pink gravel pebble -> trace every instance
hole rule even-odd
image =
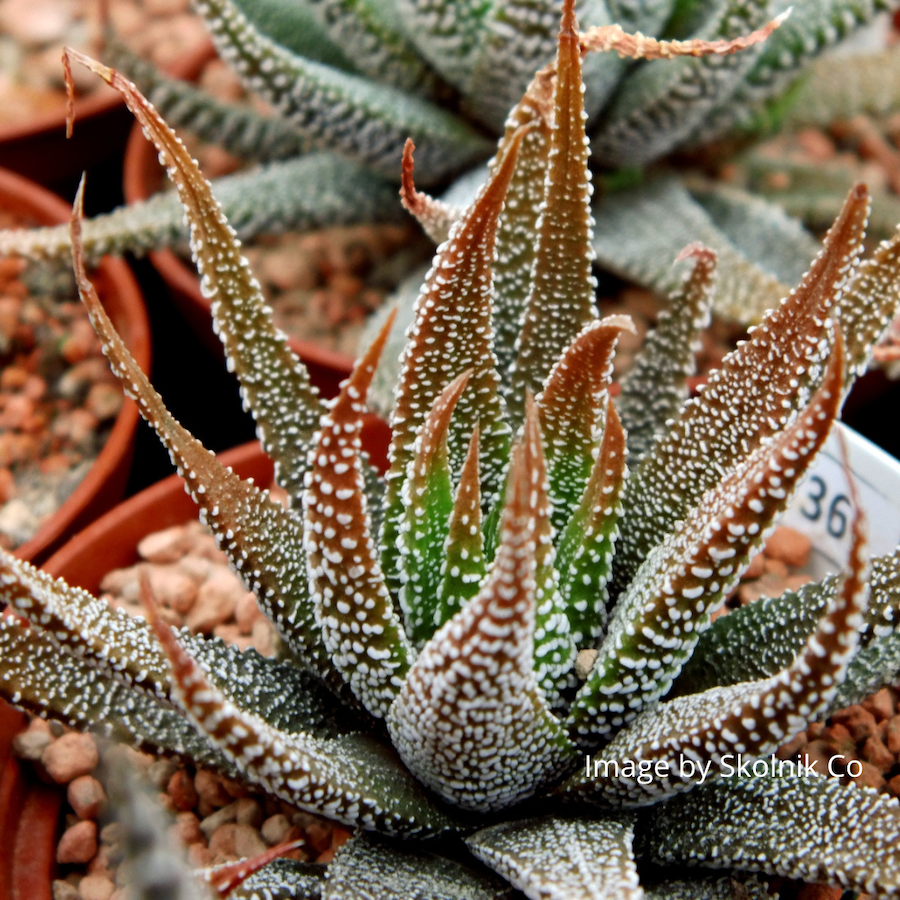
[[[137,544],[137,550],[140,557],[150,562],[157,563],[174,563],[181,559],[185,554],[187,543],[184,526],[177,525],[146,536]]]
[[[190,775],[182,768],[173,774],[167,785],[167,792],[171,799],[175,809],[184,812],[192,810],[198,801],[198,794]]]
[[[795,529],[784,526],[777,526],[765,544],[765,552],[768,557],[782,562],[790,566],[801,568],[807,564],[812,545],[811,540],[805,535]]]
[[[96,824],[92,821],[81,821],[67,829],[63,834],[57,847],[57,862],[61,864],[80,863],[87,863],[97,853],[97,831]]]
[[[109,900],[115,888],[114,883],[105,877],[97,875],[88,875],[79,882],[79,894],[83,900]]]
[[[72,780],[69,784],[67,792],[67,798],[77,816],[82,819],[96,819],[106,800],[105,790],[97,779],[89,775],[82,775]]]
[[[231,803],[233,798],[227,792],[216,775],[208,770],[201,769],[195,774],[194,785],[200,798],[214,808],[219,808]]]
[[[186,811],[177,813],[175,818],[175,822],[172,828],[178,840],[179,846],[187,846],[199,842],[205,842],[204,836],[200,828],[199,820],[194,812],[190,811]]]
[[[67,784],[77,777],[89,774],[98,764],[99,756],[94,739],[88,734],[68,733],[51,743],[42,754],[41,761],[50,777],[59,784]]]
[[[227,566],[220,566],[200,588],[194,604],[184,623],[195,633],[209,633],[218,625],[223,624],[233,617],[238,600],[244,595],[245,590]]]

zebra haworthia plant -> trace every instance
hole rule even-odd
[[[223,59],[234,67],[248,89],[271,104],[275,114],[267,117],[217,101],[190,85],[166,78],[113,41],[107,49],[108,61],[130,76],[171,122],[262,167],[217,181],[214,191],[239,235],[395,218],[403,213],[396,201],[397,158],[407,136],[418,144],[417,175],[423,185],[461,187],[484,180],[480,169],[513,103],[517,102],[537,68],[552,59],[561,0],[380,0],[371,3],[330,0],[194,0]],[[779,117],[795,98],[790,122],[801,127],[807,106],[816,120],[828,120],[829,98],[835,96],[843,117],[876,101],[888,110],[897,98],[880,75],[896,56],[873,69],[865,54],[842,60],[838,85],[830,65],[813,67],[819,56],[898,3],[891,0],[581,0],[578,13],[587,31],[620,26],[652,37],[729,41],[755,31],[791,8],[789,20],[767,40],[728,57],[694,56],[676,60],[643,58],[654,40],[634,44],[627,60],[612,52],[591,52],[585,61],[586,100],[594,166],[604,175],[592,204],[599,226],[593,237],[598,264],[635,281],[666,291],[682,276],[670,260],[688,242],[701,241],[717,251],[719,262],[718,312],[745,324],[754,322],[798,280],[817,246],[800,224],[757,196],[715,185],[701,189],[664,171],[641,177],[673,154],[759,131],[758,122]],[[187,241],[181,210],[174,195],[163,195],[86,223],[84,238],[88,257]],[[69,257],[67,228],[0,234],[0,251]],[[646,227],[663,219],[678,225],[664,229]]]
[[[565,4],[556,61],[538,72],[508,120],[486,183],[450,228],[421,291],[400,368],[387,474],[374,472],[362,451],[361,415],[386,332],[369,348],[333,403],[323,404],[275,328],[230,227],[184,146],[130,82],[101,64],[82,59],[120,91],[163,157],[190,219],[193,248],[228,355],[292,506],[285,508],[220,464],[173,418],[113,330],[86,275],[79,207],[72,220],[78,286],[114,370],[166,446],[211,529],[281,636],[282,658],[268,659],[163,626],[150,605],[147,621],[130,617],[8,555],[0,555],[0,596],[27,619],[0,624],[0,693],[24,708],[218,770],[305,809],[325,814],[358,829],[326,871],[279,862],[264,889],[283,897],[499,897],[512,885],[534,898],[766,897],[768,887],[752,873],[785,875],[900,898],[900,804],[868,789],[802,774],[717,777],[730,753],[761,760],[816,719],[898,678],[899,551],[868,563],[859,514],[846,572],[792,594],[712,620],[821,448],[854,378],[900,303],[900,235],[860,259],[868,202],[864,187],[854,189],[802,282],[725,361],[695,398],[684,399],[693,343],[709,314],[716,256],[703,246],[686,249],[694,266],[615,401],[609,395],[610,362],[627,317],[598,317],[590,266],[592,227],[580,42],[571,1]],[[404,159],[404,202],[436,229],[447,208],[415,189],[411,146]],[[656,875],[668,864],[706,867],[693,877]],[[597,651],[586,678],[575,677],[577,655]],[[713,776],[688,775],[686,759]]]

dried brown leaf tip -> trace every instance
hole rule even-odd
[[[736,882],[753,899],[768,896],[766,883],[745,873],[799,875],[888,897],[900,897],[900,806],[869,791],[799,774],[726,778],[731,755],[764,756],[836,707],[898,677],[899,553],[875,559],[869,575],[858,517],[846,574],[711,621],[812,466],[854,377],[900,301],[900,237],[859,262],[869,197],[854,188],[808,273],[691,400],[683,397],[696,342],[717,287],[716,257],[706,248],[690,247],[691,268],[617,398],[609,387],[613,353],[628,320],[598,316],[591,270],[593,226],[582,92],[582,49],[572,0],[565,0],[557,62],[541,70],[511,116],[486,185],[458,216],[416,189],[409,143],[402,162],[404,199],[413,212],[447,234],[419,296],[401,365],[388,474],[383,478],[365,462],[361,420],[390,321],[331,404],[322,404],[278,335],[230,229],[188,154],[145,100],[109,69],[95,67],[126,95],[177,179],[228,352],[294,504],[289,510],[224,469],[173,417],[120,344],[89,283],[77,211],[72,233],[79,284],[114,370],[166,444],[231,561],[278,627],[285,653],[273,661],[164,627],[152,608],[141,623],[6,557],[0,557],[0,594],[31,624],[0,623],[0,691],[20,705],[83,727],[98,719],[135,744],[202,762],[304,809],[321,812],[358,828],[322,881],[283,860],[253,875],[239,890],[251,896],[497,897],[504,879],[531,898],[638,900],[638,859],[735,870],[689,883],[672,878],[646,896],[729,897]],[[778,20],[746,40],[670,45],[606,29],[609,44],[665,67],[668,54],[735,50],[771,29]],[[451,832],[496,874],[463,863],[460,842],[420,849],[406,838]],[[267,66],[284,75],[284,58],[276,53]]]
[[[764,41],[783,24],[792,11],[786,10],[761,27],[747,35],[729,40],[712,40],[694,39],[681,41],[660,40],[638,33],[629,35],[619,25],[595,26],[579,36],[583,52],[614,51],[624,58],[639,59],[670,59],[681,56],[732,55]]]

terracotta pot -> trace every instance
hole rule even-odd
[[[138,416],[137,409],[131,401],[126,401],[114,424],[108,440],[85,478],[60,508],[39,530],[34,537],[15,551],[19,557],[39,563],[94,518],[114,505],[122,496],[129,471]],[[130,269],[122,260],[105,259],[92,276],[109,315],[138,363],[146,372],[150,364],[150,327],[140,291]],[[66,203],[46,190],[14,174],[0,171],[0,207],[24,218],[44,225],[68,221],[70,209]]]
[[[75,102],[76,127],[71,138],[65,138],[66,111],[64,102],[55,110],[37,115],[27,121],[0,126],[0,167],[14,171],[45,186],[56,185],[75,179],[85,170],[108,158],[119,156],[125,144],[131,125],[131,117],[117,93],[103,85],[90,95]]]
[[[212,328],[211,301],[202,295],[196,271],[169,249],[148,252],[149,258],[168,286],[174,300],[195,332],[215,354],[222,356],[222,345]],[[123,189],[126,201],[132,203],[146,199],[159,190],[165,177],[153,144],[146,139],[138,125],[134,125],[126,147],[123,169]],[[326,397],[335,396],[341,381],[349,374],[354,361],[352,357],[320,346],[313,342],[289,337],[290,346],[301,358],[309,370],[312,381]],[[199,49],[186,60],[177,75],[187,80],[197,79],[204,65],[216,54],[211,45]]]
[[[51,881],[54,876],[56,836],[63,791],[41,784],[29,769],[11,754],[12,739],[26,724],[26,716],[0,701],[0,836],[0,900],[52,900]]]

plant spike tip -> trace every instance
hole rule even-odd
[[[451,227],[461,214],[460,210],[417,190],[414,181],[414,172],[413,153],[416,147],[409,137],[404,145],[401,171],[401,182],[400,197],[404,208],[415,217],[428,236],[438,245],[443,243],[448,236]]]
[[[407,632],[415,646],[420,647],[434,632],[440,614],[438,592],[441,582],[445,547],[449,537],[449,521],[453,507],[452,480],[447,451],[447,435],[454,409],[471,376],[470,369],[453,380],[436,400],[428,417],[421,427],[416,439],[414,458],[410,462],[404,489],[404,503],[406,511],[401,531],[401,564],[403,568],[403,584],[400,591],[400,601]]]

